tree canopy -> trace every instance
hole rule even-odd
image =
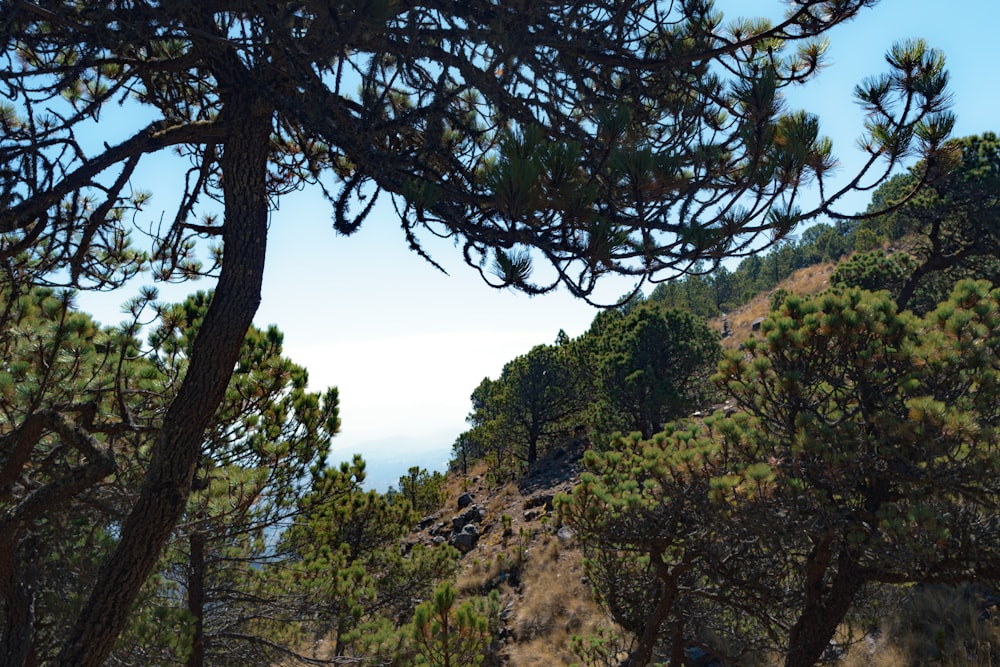
[[[426,234],[454,239],[466,261],[492,283],[538,294],[562,285],[585,299],[607,274],[668,277],[704,259],[712,263],[777,240],[803,218],[827,210],[848,190],[877,183],[917,143],[931,170],[952,122],[946,111],[944,58],[919,41],[892,47],[889,73],[860,85],[857,94],[870,115],[863,144],[869,158],[861,172],[834,189],[827,179],[834,159],[813,115],[783,109],[781,89],[812,77],[821,63],[823,32],[856,16],[871,0],[808,0],[792,3],[779,23],[748,19],[726,22],[707,0],[667,3],[600,0],[533,3],[372,1],[368,2],[77,2],[12,0],[0,7],[4,101],[0,115],[0,258],[6,279],[111,289],[147,268],[164,281],[217,274],[215,292],[191,349],[184,377],[159,426],[140,493],[56,663],[97,666],[107,656],[172,529],[187,507],[205,430],[224,394],[259,300],[271,205],[283,194],[303,186],[320,186],[331,203],[334,229],[350,235],[386,194],[396,208],[406,242],[420,254]],[[152,156],[173,151],[186,160],[180,199],[171,213],[147,217],[148,193],[132,188],[132,177]],[[803,206],[803,186],[818,182],[819,201]],[[95,139],[113,117],[119,138]]]
[[[53,659],[64,638],[60,632],[78,613],[102,561],[114,547],[119,526],[139,490],[159,423],[187,366],[189,348],[212,295],[200,293],[180,304],[166,305],[144,300],[133,303],[133,320],[116,329],[99,327],[89,316],[74,309],[71,294],[40,287],[21,295],[4,290],[0,336],[5,352],[0,404],[6,417],[0,473],[3,484],[2,552],[0,556],[0,653],[12,664],[43,664]],[[200,446],[196,480],[183,517],[131,610],[126,635],[113,657],[127,665],[148,662],[166,649],[180,657],[189,651],[188,665],[202,665],[206,654],[212,657],[242,655],[256,647],[252,618],[266,606],[267,594],[251,590],[267,567],[282,560],[272,537],[296,512],[295,495],[325,463],[330,438],[338,428],[336,388],[321,394],[306,391],[307,373],[282,355],[282,333],[273,327],[248,331],[235,372]],[[149,310],[156,310],[147,344],[134,338],[138,320]],[[242,614],[252,597],[257,610]]]
[[[1000,252],[1000,237],[997,223],[1000,212],[1000,140],[992,131],[981,135],[966,137],[948,142],[950,168],[936,175],[932,182],[911,199],[906,196],[921,172],[897,175],[874,192],[870,210],[879,211],[891,205],[891,212],[864,222],[862,228],[871,229],[884,238],[906,240],[908,255],[893,256],[882,260],[875,256],[862,261],[862,266],[845,268],[846,273],[858,270],[874,279],[885,279],[879,287],[891,288],[900,307],[926,313],[947,297],[953,285],[961,278],[988,279],[996,284],[1000,273],[997,257]],[[843,276],[850,283],[850,275]]]
[[[846,289],[807,299],[791,295],[761,324],[761,334],[721,361],[715,381],[735,401],[737,413],[693,423],[675,423],[651,440],[626,439],[604,452],[589,453],[581,484],[562,503],[564,517],[581,532],[601,599],[621,624],[640,638],[630,664],[647,664],[659,642],[667,645],[672,665],[682,665],[684,646],[703,645],[706,628],[744,642],[729,645],[737,652],[756,642],[771,641],[789,667],[815,665],[866,584],[994,580],[1000,563],[995,514],[1000,503],[996,439],[998,292],[985,281],[958,283],[951,296],[923,319],[897,309],[888,293]]]
[[[710,393],[708,379],[719,356],[718,336],[704,320],[686,311],[662,308],[652,303],[642,303],[627,312],[607,311],[599,316],[588,335],[593,337],[594,357],[591,362],[594,368],[595,421],[604,432],[639,432],[647,438],[660,431],[667,422],[685,416],[706,403]]]

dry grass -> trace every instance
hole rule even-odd
[[[484,560],[473,557],[467,566],[459,574],[454,585],[461,595],[484,595],[494,588],[502,587],[507,581],[516,568],[514,558],[506,552],[499,552]]]
[[[582,555],[579,549],[563,544],[550,533],[545,533],[529,548],[522,571],[518,600],[511,621],[511,629],[514,641],[507,650],[507,664],[523,667],[549,667],[580,662],[572,650],[573,635],[587,635],[595,633],[600,626],[609,626],[611,622],[593,600],[589,588],[584,582]]]
[[[447,475],[443,490],[445,501],[445,507],[453,508],[456,506],[457,498],[465,492],[472,492],[478,487],[482,486],[481,481],[477,480],[483,480],[488,470],[488,464],[484,461],[476,461],[470,467],[467,476],[452,473]]]
[[[722,340],[722,347],[729,349],[735,349],[749,337],[752,332],[752,322],[767,316],[770,309],[770,300],[772,291],[759,294],[747,304],[727,315],[728,322],[732,335]],[[802,295],[818,294],[829,286],[829,279],[837,263],[829,262],[797,270],[788,278],[780,283],[776,289],[783,289],[791,293]],[[721,331],[722,327],[721,317],[710,321],[713,327]]]
[[[912,588],[895,612],[883,620],[878,632],[867,636],[852,645],[841,667],[903,667],[931,665],[946,667],[989,667],[1000,664],[1000,614],[995,606],[989,606],[980,591],[970,586],[955,588],[944,586],[917,586]]]

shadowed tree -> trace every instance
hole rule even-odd
[[[749,467],[724,445],[724,434],[709,427],[674,422],[648,441],[636,433],[615,440],[603,451],[588,451],[580,485],[557,499],[561,517],[576,530],[584,550],[585,564],[595,597],[620,626],[636,638],[623,665],[640,666],[651,664],[655,657],[665,658],[670,667],[687,665],[687,650],[696,646],[718,657],[739,663],[741,653],[778,643],[774,629],[748,612],[779,608],[780,594],[771,588],[778,563],[761,545],[760,533],[768,529],[767,516],[754,506],[767,489],[770,471]],[[730,502],[733,475],[755,480],[747,486],[740,503]],[[730,654],[723,654],[714,639],[726,638]]]
[[[57,663],[87,667],[102,663],[127,620],[128,611],[186,506],[206,427],[223,395],[260,298],[269,208],[280,195],[306,185],[319,185],[331,202],[337,231],[356,231],[382,194],[396,206],[406,242],[420,254],[423,235],[450,237],[462,248],[464,258],[492,284],[538,294],[562,284],[588,298],[603,275],[669,276],[703,259],[713,263],[779,239],[800,220],[825,210],[845,191],[876,183],[892,168],[916,140],[931,165],[952,121],[943,109],[946,78],[941,57],[918,42],[894,47],[887,76],[866,82],[858,92],[870,115],[863,143],[869,158],[860,174],[834,189],[825,178],[834,161],[812,115],[783,111],[780,90],[817,72],[823,45],[813,38],[858,14],[871,0],[809,0],[793,3],[782,21],[724,20],[706,0],[667,4],[633,1],[515,3],[357,2],[76,2],[11,0],[0,7],[4,102],[1,115],[0,258],[22,278],[109,289],[148,266],[162,280],[217,273],[216,293],[193,345],[186,374],[159,430],[141,492]],[[145,221],[146,195],[131,190],[132,177],[151,156],[174,151],[188,160],[176,211]],[[801,186],[815,180],[822,200],[802,208]],[[117,139],[86,141],[112,121]],[[152,236],[148,249],[133,244],[136,228]],[[203,266],[196,255],[208,239],[213,261]]]
[[[665,309],[654,304],[643,304],[624,314],[612,311],[603,314],[603,321],[596,331],[594,366],[597,426],[606,433],[636,431],[648,439],[669,421],[681,417],[702,406],[711,392],[709,377],[720,355],[718,336],[701,318],[683,310]]]
[[[144,470],[157,423],[187,365],[186,353],[210,298],[201,293],[175,306],[154,306],[158,316],[147,347],[133,339],[134,321],[117,330],[99,328],[87,315],[74,310],[69,296],[41,288],[16,298],[7,292],[0,329],[6,365],[0,380],[2,408],[11,426],[1,467],[5,484],[0,600],[5,626],[0,633],[0,651],[13,662],[44,663],[52,659],[61,639],[58,630],[73,619],[102,559],[113,548],[118,525],[133,500]],[[282,560],[264,533],[276,530],[294,514],[296,492],[308,483],[311,467],[324,465],[329,437],[336,429],[336,389],[323,396],[305,391],[306,371],[281,357],[281,333],[274,328],[250,331],[224,399],[206,433],[195,491],[160,566],[133,607],[126,637],[113,656],[120,664],[150,664],[165,652],[188,657],[188,665],[201,665],[206,654],[218,658],[240,645],[254,645],[253,620],[268,612],[269,598],[253,582],[265,567]],[[137,318],[145,302],[134,303]]]
[[[864,228],[870,228],[893,239],[906,238],[907,256],[898,254],[885,259],[875,256],[864,258],[861,266],[838,269],[840,280],[848,284],[874,289],[890,289],[901,309],[909,308],[920,314],[930,311],[951,292],[952,286],[962,278],[990,279],[995,285],[1000,277],[1000,186],[1000,139],[992,132],[948,142],[949,160],[953,163],[949,172],[938,174],[928,187],[890,213],[864,223]],[[904,199],[921,172],[917,167],[916,172],[895,177],[876,191],[870,209],[878,210]]]
[[[540,345],[507,363],[496,381],[485,379],[473,394],[474,411],[469,418],[479,437],[487,437],[488,446],[500,452],[510,451],[529,466],[537,461],[540,451],[569,440],[588,399],[583,370],[570,342],[554,345]]]
[[[71,293],[39,288],[22,293],[9,284],[0,284],[0,415],[0,564],[0,654],[8,664],[33,663],[50,654],[59,637],[57,629],[78,611],[88,583],[113,540],[107,528],[127,511],[129,486],[139,477],[129,462],[140,457],[161,406],[156,399],[163,381],[154,365],[136,357],[140,345],[125,326],[120,330],[102,329],[87,315],[74,310]]]
[[[697,427],[672,425],[650,442],[632,438],[605,452],[588,454],[580,485],[559,503],[567,520],[580,531],[600,598],[622,625],[639,638],[629,664],[647,664],[659,642],[668,648],[672,666],[684,664],[683,647],[697,644],[697,631],[703,624],[750,647],[765,640],[783,654],[785,667],[810,667],[817,663],[867,584],[946,583],[995,579],[1000,568],[998,454],[996,441],[1000,330],[1000,293],[985,282],[962,281],[948,300],[923,319],[898,311],[888,294],[845,289],[806,300],[791,296],[762,323],[760,339],[751,338],[722,362],[716,379],[741,410],[728,418],[718,414]]]
[[[192,630],[187,666],[272,664],[276,656],[295,657],[295,647],[276,642],[267,635],[265,619],[279,616],[290,591],[287,586],[268,585],[275,572],[285,568],[294,555],[278,547],[278,534],[293,522],[300,510],[295,499],[309,488],[319,470],[326,465],[330,440],[339,428],[337,389],[333,388],[322,394],[307,391],[308,372],[282,356],[283,335],[274,325],[265,330],[250,327],[234,374],[206,435],[188,507],[166,551],[161,580],[168,583],[159,593],[158,614],[183,602]],[[212,296],[200,292],[180,304],[160,308],[160,320],[149,339],[165,375],[176,375],[182,368]],[[125,642],[131,652],[141,647],[138,642]]]
[[[983,282],[962,281],[948,300],[922,320],[898,311],[888,294],[848,290],[807,300],[791,297],[761,326],[761,340],[750,339],[740,354],[732,354],[720,366],[719,382],[753,419],[729,424],[742,458],[766,467],[774,479],[768,499],[773,511],[772,529],[760,535],[772,553],[788,556],[788,623],[785,666],[811,666],[819,659],[860,590],[868,583],[957,582],[996,577],[1000,560],[995,517],[1000,504],[995,433],[1000,326],[1000,292]]]

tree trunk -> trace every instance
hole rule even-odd
[[[533,427],[529,432],[528,436],[526,462],[528,466],[534,465],[538,458],[538,443],[540,435]]]
[[[34,624],[34,593],[21,574],[16,555],[16,541],[0,545],[0,572],[3,576],[0,580],[0,597],[3,603],[3,615],[0,627],[0,664],[18,666],[27,664],[33,652]]]
[[[205,658],[204,629],[205,573],[205,534],[198,530],[194,530],[189,537],[188,598],[188,610],[194,620],[194,629],[191,650],[187,663],[187,667],[203,667]]]
[[[132,603],[155,566],[161,550],[185,508],[202,444],[203,434],[223,396],[248,329],[259,304],[266,245],[268,210],[266,176],[272,112],[260,106],[249,88],[235,86],[220,116],[231,120],[221,161],[225,208],[224,259],[215,294],[193,346],[186,376],[164,419],[153,447],[152,457],[137,502],[122,525],[120,542],[100,572],[89,598],[55,664],[65,667],[96,667],[106,660],[130,615]]]
[[[687,553],[680,562],[672,566],[663,562],[662,553],[655,548],[651,556],[657,571],[657,575],[663,586],[663,592],[656,606],[647,618],[637,647],[632,651],[627,663],[630,667],[644,667],[651,663],[662,625],[673,613],[673,608],[678,599],[680,577],[690,568],[691,558]],[[676,618],[672,626],[672,642],[683,645],[683,624]],[[671,661],[671,667],[676,667],[676,663]]]
[[[669,663],[669,667],[685,667],[686,659],[686,649],[684,637],[684,629],[683,622],[679,619],[675,619],[671,625],[671,655]]]
[[[789,643],[784,667],[812,667],[817,664],[833,638],[839,625],[849,610],[854,598],[865,581],[856,561],[846,549],[841,548],[837,558],[837,570],[829,587],[823,586],[822,579],[808,581],[804,609],[789,634]]]
[[[639,643],[630,656],[627,664],[631,667],[645,667],[651,663],[655,647],[659,637],[659,632],[663,622],[670,616],[676,597],[676,581],[672,587],[667,588],[669,582],[664,582],[665,588],[663,595],[654,610],[646,620],[642,634],[639,638]]]

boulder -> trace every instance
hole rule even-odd
[[[460,532],[464,526],[470,523],[477,523],[483,520],[484,514],[482,508],[478,505],[471,505],[466,511],[452,519],[452,527],[454,532]]]
[[[451,544],[464,554],[470,552],[475,546],[479,537],[479,532],[478,527],[474,524],[466,524],[460,532],[453,534],[450,540]]]

